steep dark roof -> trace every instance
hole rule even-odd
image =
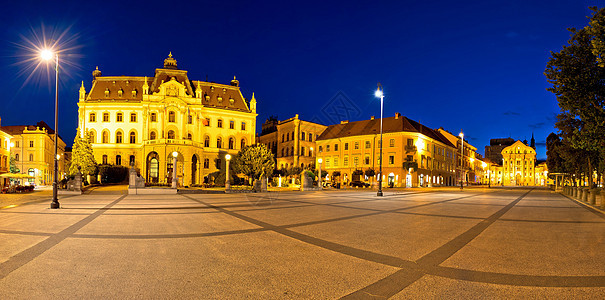
[[[352,136],[376,134],[380,134],[380,119],[371,119],[369,120],[365,120],[332,125],[328,126],[326,130],[316,139],[318,140],[324,140]],[[402,132],[417,132],[435,140],[439,141],[448,146],[456,148],[449,140],[437,131],[423,125],[402,115],[397,117],[393,117],[383,118],[383,133]]]

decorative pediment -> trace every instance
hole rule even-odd
[[[189,97],[186,93],[186,86],[176,81],[175,77],[171,77],[170,81],[162,83],[159,87],[159,92],[153,94],[156,95],[162,95],[168,97]]]

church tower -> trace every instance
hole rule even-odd
[[[531,143],[530,141],[530,147],[534,149],[534,150],[536,149],[534,135],[532,131]]]

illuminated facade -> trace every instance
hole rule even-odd
[[[502,150],[503,161],[502,172],[502,183],[507,186],[512,185],[523,186],[536,185],[536,176],[535,172],[536,152],[532,147],[526,145],[520,141],[516,141],[516,142]]]
[[[264,144],[270,149],[276,158],[277,162],[276,167],[280,169],[286,169],[295,166],[305,169],[314,169],[316,153],[316,140],[327,127],[327,126],[299,119],[298,113],[295,117],[282,121],[278,121],[274,118],[269,118],[262,126],[262,132],[258,139],[259,143]]]
[[[10,171],[10,156],[11,144],[12,136],[6,132],[0,130],[0,174],[7,173]],[[4,186],[8,185],[8,178],[0,179],[0,186]]]
[[[225,169],[225,154],[234,155],[245,146],[254,143],[256,123],[256,100],[253,93],[250,101],[246,101],[239,89],[239,81],[234,78],[229,84],[189,80],[186,70],[179,70],[175,59],[170,55],[164,61],[164,67],[156,69],[153,77],[133,76],[102,76],[98,68],[93,73],[92,87],[88,93],[82,84],[79,97],[79,127],[81,133],[88,132],[92,143],[94,156],[98,164],[135,165],[147,182],[171,184],[173,173],[173,152],[177,152],[176,172],[179,184],[187,186],[203,183],[208,174]]]
[[[397,113],[394,117],[383,118],[383,186],[405,187],[451,186],[456,184],[455,171],[456,147],[445,137],[438,130],[434,130]],[[317,159],[321,158],[323,162],[321,168],[329,172],[329,179],[347,182],[358,180],[376,183],[379,175],[380,137],[380,120],[373,117],[369,120],[352,122],[344,121],[339,124],[328,126],[317,140]],[[376,175],[372,176],[366,176],[365,171],[372,168]],[[336,170],[341,175],[336,178],[332,176]]]
[[[37,185],[52,185],[53,180],[54,160],[54,131],[45,122],[41,121],[34,125],[24,126],[3,126],[1,129],[12,136],[11,142],[14,146],[10,148],[11,155],[15,158],[16,166],[19,170],[19,173],[27,174],[35,178],[28,181]],[[58,168],[60,181],[64,176],[64,153],[66,145],[59,135],[58,142],[58,149],[59,159]]]

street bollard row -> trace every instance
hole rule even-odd
[[[562,189],[564,194],[583,202],[589,203],[591,205],[596,205],[597,194],[600,196],[600,208],[605,210],[605,189],[597,189],[599,188],[590,189],[587,187],[566,186]]]

